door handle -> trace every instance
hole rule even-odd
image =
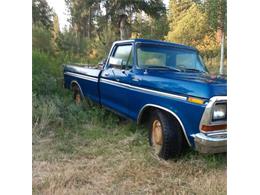
[[[122,73],[125,74],[126,74],[126,71],[125,70],[121,70]]]
[[[110,74],[106,72],[105,71],[104,76],[109,76]]]

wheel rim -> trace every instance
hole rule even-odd
[[[163,141],[163,134],[161,122],[158,120],[154,120],[152,127],[152,138],[153,146],[155,150],[156,153],[158,154],[160,151],[162,147]]]

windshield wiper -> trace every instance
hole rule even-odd
[[[173,67],[167,66],[161,66],[152,65],[148,66],[145,66],[145,68],[153,69],[151,68],[160,69],[160,68],[163,69],[171,70],[179,72],[182,70]]]
[[[205,73],[207,72],[199,70],[198,69],[188,68],[184,68],[183,71],[188,72],[199,72],[202,73],[200,72]]]

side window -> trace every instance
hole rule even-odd
[[[132,45],[124,45],[120,46],[117,46],[117,47],[113,55],[112,56],[114,57],[122,60],[122,68],[126,68],[127,69],[131,68],[133,64],[132,53]]]

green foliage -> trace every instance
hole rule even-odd
[[[118,40],[117,36],[114,30],[113,29],[113,25],[110,23],[112,22],[107,22],[106,24],[102,25],[99,26],[97,30],[97,37],[93,43],[94,48],[97,49],[98,53],[104,56],[100,57],[102,58],[106,57],[107,54],[108,56],[108,53],[111,47],[113,42],[117,40]],[[101,24],[105,21],[103,17],[102,19],[100,16],[99,21],[100,25]]]
[[[59,116],[60,114],[60,110],[58,109],[56,101],[61,101],[57,99],[58,98],[54,99],[46,98],[46,96],[36,96],[36,94],[33,94],[33,135],[42,136],[46,136],[51,131],[64,122]]]
[[[204,36],[207,32],[207,21],[206,14],[201,11],[196,4],[193,3],[185,12],[185,15],[184,13],[180,13],[179,20],[174,22],[174,26],[172,25],[171,24],[171,29],[168,34],[167,36],[167,40],[195,46],[196,41],[203,39]]]
[[[59,24],[59,20],[57,15],[55,13],[53,19],[53,24],[52,39],[52,44],[54,48],[55,51],[53,52],[57,53],[59,49],[58,48],[58,44],[61,34]]]
[[[159,18],[156,18],[156,19],[146,15],[145,17],[141,17],[141,14],[138,14],[132,24],[132,38],[138,38],[138,37],[142,38],[160,40],[164,40],[164,38],[167,34],[169,30],[169,27],[167,18],[166,14],[162,14]]]
[[[92,36],[95,32],[94,25],[94,21],[97,14],[100,10],[100,5],[99,7],[100,0],[99,1],[89,0],[82,1],[74,0],[65,0],[66,3],[71,16],[71,22],[73,30],[73,31],[78,33],[78,36],[91,38]]]
[[[60,49],[65,52],[70,52],[74,54],[86,54],[88,47],[87,49],[88,44],[88,40],[77,35],[77,33],[70,31],[65,31],[61,36],[59,42]]]
[[[33,24],[42,24],[45,28],[49,29],[52,28],[53,23],[52,21],[53,11],[48,4],[46,0],[33,0],[32,3],[32,16]]]
[[[32,77],[33,91],[36,95],[40,94],[51,95],[49,94],[54,94],[58,92],[58,86],[62,86],[62,77],[63,79],[62,70],[62,58],[57,58],[51,57],[51,54],[47,54],[43,52],[39,51],[33,51],[32,58],[33,67],[32,68]]]
[[[169,3],[169,9],[168,14],[169,16],[170,28],[174,28],[175,23],[184,15],[185,15],[185,12],[190,8],[193,3],[192,4],[192,0],[185,0],[181,1],[177,0],[170,0]]]
[[[45,28],[42,24],[37,24],[39,25],[33,25],[32,32],[32,47],[35,49],[46,52],[50,52],[50,54],[53,50],[52,41],[51,43],[52,34],[51,36],[51,31]]]
[[[151,39],[164,40],[164,39],[167,34],[169,30],[169,26],[167,18],[167,16],[168,15],[164,14],[162,16],[157,19],[153,19],[151,24],[152,28],[153,26],[151,34],[154,35],[151,38]]]
[[[143,11],[147,14],[153,17],[158,17],[165,13],[165,6],[161,0],[137,0],[133,1],[119,0],[117,1],[107,0],[102,1],[111,6],[110,7],[108,14],[112,17],[116,15],[114,14],[119,14],[118,12],[119,10],[123,10],[126,14],[137,13]]]
[[[207,0],[205,3],[205,9],[208,15],[208,23],[212,29],[217,30],[217,29],[221,29],[226,31],[227,17],[226,12],[227,14],[227,0]]]
[[[108,32],[108,25],[110,25],[110,30],[117,36],[116,39],[119,39],[120,35],[119,30],[119,24],[121,20],[123,15],[128,16],[127,26],[130,26],[131,30],[131,21],[134,15],[143,11],[148,15],[154,18],[156,17],[159,18],[164,14],[165,15],[166,10],[162,0],[145,0],[131,1],[119,0],[115,1],[109,0],[103,0],[95,1],[91,0],[83,1],[70,0],[66,0],[66,3],[69,9],[71,16],[71,23],[72,27],[71,30],[78,33],[78,36],[91,38],[98,34],[100,38],[100,34],[105,28]],[[102,6],[103,12],[101,9]]]

